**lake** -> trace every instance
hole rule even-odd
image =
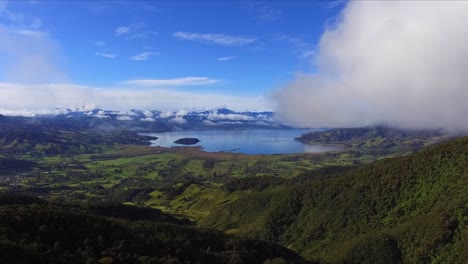
[[[177,131],[169,132],[144,134],[158,137],[158,139],[151,142],[153,146],[169,147],[178,146],[184,146],[178,144],[172,143],[176,140],[182,138],[197,138],[201,141],[193,146],[198,146],[202,147],[204,151],[211,152],[228,151],[237,153],[254,154],[281,154],[304,153],[319,153],[342,150],[340,146],[336,146],[315,144],[313,145],[301,143],[293,139],[313,130],[299,129],[247,129],[245,130],[199,130]]]

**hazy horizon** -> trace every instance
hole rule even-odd
[[[55,108],[92,106],[110,110],[147,109],[209,109],[223,107],[239,111],[275,111],[281,121],[303,127],[351,127],[382,123],[407,128],[446,128],[450,130],[468,130],[468,124],[463,120],[468,108],[465,102],[468,97],[468,31],[467,25],[468,2],[332,1],[210,1],[176,2],[152,1],[93,2],[85,1],[62,2],[54,1],[1,1],[0,6],[0,114],[43,113]]]

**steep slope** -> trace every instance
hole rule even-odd
[[[0,196],[0,255],[2,263],[175,263],[272,263],[286,259],[291,263],[306,263],[297,254],[282,247],[265,242],[241,239],[211,231],[197,229],[184,222],[153,209],[108,205],[86,206],[51,204],[39,199],[30,197]]]
[[[468,257],[468,136],[427,149],[415,155],[383,160],[351,170],[335,173],[329,176],[301,177],[306,180],[297,182],[289,186],[283,185],[252,192],[214,212],[202,222],[202,225],[255,238],[276,242],[294,249],[309,259],[335,263],[396,263],[400,262],[413,263],[463,263]]]

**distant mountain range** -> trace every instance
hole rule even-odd
[[[17,120],[26,121],[42,125],[51,125],[62,129],[71,128],[99,128],[108,130],[115,129],[123,129],[141,132],[159,132],[186,129],[214,129],[212,128],[227,129],[258,128],[287,128],[289,127],[275,120],[273,112],[237,112],[225,108],[200,111],[177,110],[179,111],[140,110],[134,109],[126,111],[118,111],[98,109],[93,109],[77,108],[73,109],[67,108],[58,108],[44,114],[37,114],[29,117],[21,116],[4,116],[0,115],[0,121],[5,122],[8,120]]]

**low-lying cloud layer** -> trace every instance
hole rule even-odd
[[[87,105],[93,105],[104,109],[119,110],[128,110],[129,108],[144,109],[158,109],[162,110],[167,109],[181,108],[190,109],[203,109],[221,107],[227,107],[237,110],[260,110],[269,109],[267,101],[260,97],[246,97],[225,95],[217,93],[209,93],[189,92],[160,88],[111,87],[103,88],[99,88],[80,85],[66,84],[27,85],[12,83],[0,83],[0,114],[18,115],[30,115],[34,113],[45,113],[49,110],[55,107],[77,107]]]
[[[344,9],[340,18],[335,25],[327,28],[321,38],[315,60],[317,72],[313,74],[298,74],[293,82],[274,93],[278,116],[294,124],[312,127],[322,126],[345,127],[382,123],[410,128],[442,128],[468,130],[468,40],[468,1],[351,1]]]

